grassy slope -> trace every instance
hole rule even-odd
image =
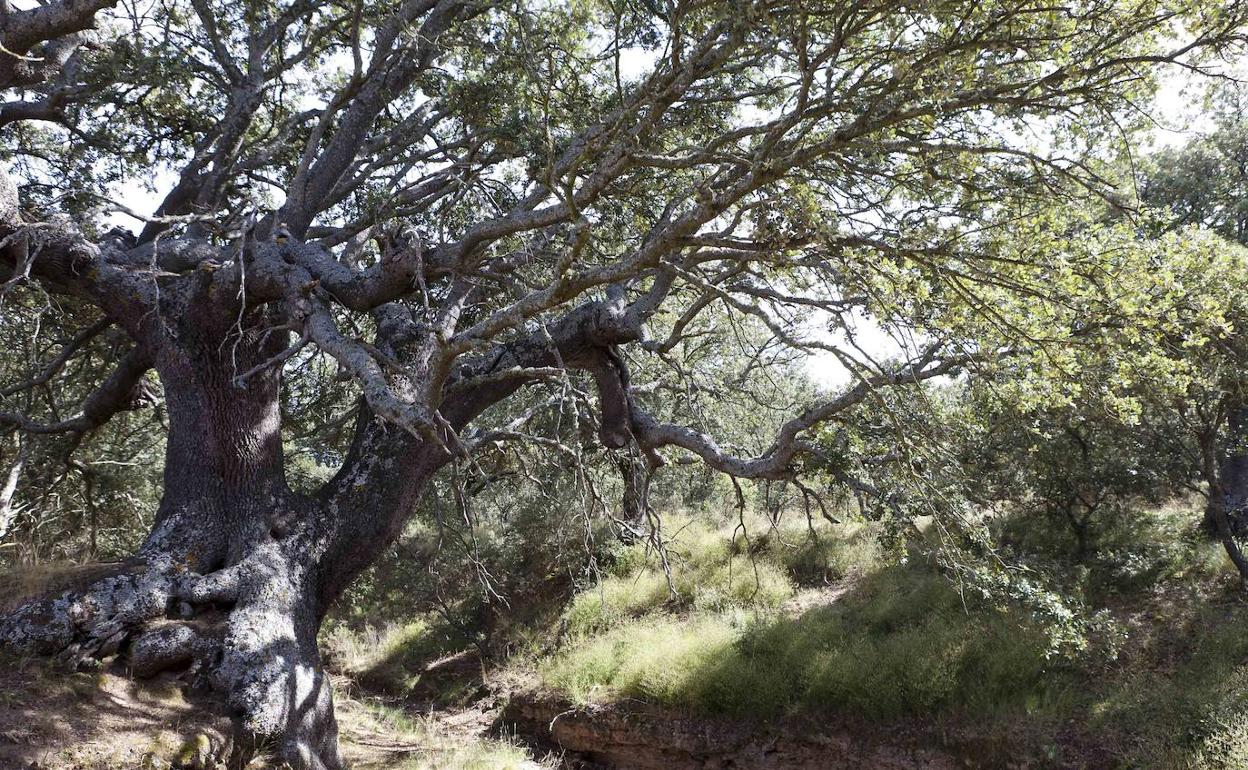
[[[514,662],[547,687],[585,704],[635,698],[696,714],[769,720],[826,715],[852,716],[876,724],[927,722],[1005,744],[1008,753],[1030,755],[1037,763],[1209,768],[1248,767],[1248,612],[1234,592],[1234,582],[1215,550],[1187,531],[1195,516],[1186,509],[1151,512],[1082,575],[1089,602],[1111,608],[1113,633],[1081,657],[1052,656],[1045,631],[1024,613],[960,595],[948,581],[916,559],[905,564],[883,557],[866,530],[824,531],[815,543],[799,531],[775,531],[746,545],[725,530],[687,521],[671,550],[673,598],[663,573],[639,546],[627,551],[600,584],[576,596],[564,614],[565,637],[558,650]]]

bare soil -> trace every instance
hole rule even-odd
[[[211,770],[222,767],[229,748],[230,724],[219,703],[211,699],[188,696],[180,681],[172,677],[136,681],[115,673],[67,673],[42,660],[0,661],[0,770],[168,770],[172,768]],[[343,755],[354,769],[363,770],[446,768],[466,765],[482,770],[547,767],[536,763],[475,764],[473,749],[496,724],[499,707],[490,701],[454,711],[407,715],[398,709],[379,709],[380,700],[352,692],[351,682],[339,680],[337,707]],[[386,712],[398,714],[398,722],[386,719]],[[262,759],[252,764],[255,768],[265,767]]]
[[[177,680],[159,679],[138,682],[108,673],[66,673],[54,670],[44,661],[5,661],[0,664],[0,768],[7,770],[115,770],[123,768],[161,768],[178,759],[188,766],[211,766],[211,760],[227,746],[230,725],[215,702],[189,700]]]

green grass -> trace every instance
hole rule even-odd
[[[444,654],[462,649],[467,643],[457,634],[450,631],[437,619],[418,617],[405,623],[356,628],[343,624],[329,625],[321,632],[320,645],[329,670],[348,676],[371,690],[392,694],[404,694],[414,687],[426,665]]]
[[[745,608],[774,609],[793,596],[797,588],[784,567],[771,553],[736,554],[730,527],[716,529],[702,522],[686,520],[670,524],[675,534],[666,547],[669,573],[662,568],[660,559],[643,544],[636,544],[622,550],[608,572],[598,584],[577,594],[564,614],[567,629],[574,637],[599,632],[651,613],[695,610],[708,612]]]
[[[1092,565],[1095,579],[1097,571],[1104,586],[1123,592],[1138,592],[1160,583],[1179,581],[1200,581],[1216,577],[1228,567],[1228,559],[1222,545],[1202,532],[1203,511],[1190,500],[1157,508],[1134,510],[1106,530],[1100,538]]]
[[[735,522],[672,516],[664,524],[668,573],[653,550],[639,544],[617,549],[600,580],[571,597],[561,615],[560,632],[539,624],[512,632],[512,669],[584,704],[636,699],[695,714],[769,720],[798,716],[846,715],[884,724],[952,725],[996,746],[992,751],[1080,762],[1091,744],[1133,767],[1221,770],[1248,766],[1248,608],[1230,597],[1225,559],[1216,545],[1201,537],[1190,505],[1156,509],[1102,531],[1097,550],[1081,565],[1064,560],[1062,543],[1020,542],[1018,552],[1069,588],[1072,601],[1113,610],[1105,641],[1089,637],[1095,650],[1052,657],[1052,635],[1024,607],[961,596],[945,577],[913,552],[907,561],[880,547],[870,524],[817,525],[813,536],[800,516],[776,526],[757,518],[747,520],[748,539]],[[424,664],[455,646],[434,620],[421,618],[411,623],[364,631],[330,630],[324,642],[337,668],[392,693],[410,690]],[[1064,744],[1051,738],[1057,730],[1078,739]]]
[[[600,583],[575,595],[564,615],[567,629],[573,636],[604,631],[624,622],[658,612],[713,612],[740,609],[774,610],[793,597],[800,586],[823,585],[854,575],[864,574],[879,565],[883,558],[872,529],[862,525],[830,526],[822,522],[813,530],[803,518],[793,517],[776,527],[758,517],[747,521],[747,538],[734,520],[715,526],[704,520],[672,516],[664,525],[669,578],[658,555],[645,544],[635,544],[619,551]]]
[[[1191,602],[1180,602],[1164,620],[1168,625],[1141,658],[1126,661],[1106,678],[1090,707],[1091,725],[1104,733],[1116,735],[1130,748],[1129,757],[1134,766],[1179,767],[1214,770],[1248,767],[1248,625],[1248,610],[1238,598],[1191,596]]]
[[[812,536],[802,521],[785,528],[750,526],[758,534],[746,540],[731,522],[719,529],[695,520],[677,524],[668,552],[673,593],[654,556],[635,545],[616,562],[612,574],[574,598],[565,615],[570,644],[537,666],[545,684],[583,702],[628,697],[688,708],[699,713],[777,717],[796,712],[839,711],[885,719],[944,710],[988,712],[1004,708],[1035,711],[1059,696],[1048,684],[1047,638],[1020,613],[1008,614],[987,607],[968,610],[946,579],[922,567],[887,566],[871,531],[863,527],[823,527]],[[817,585],[854,575],[853,589],[830,606],[814,607],[792,618],[779,610],[801,584]]]
[[[813,535],[803,521],[796,521],[762,536],[759,551],[784,568],[799,585],[820,585],[869,572],[878,567],[885,558],[873,528],[861,525],[823,526],[816,528]]]
[[[921,559],[891,564],[866,528],[821,528],[815,538],[796,528],[767,529],[754,522],[750,541],[731,537],[731,522],[720,529],[698,521],[680,522],[670,548],[674,597],[653,556],[637,546],[625,551],[602,583],[577,595],[564,615],[569,633],[560,650],[533,663],[543,683],[581,703],[635,698],[697,714],[769,719],[798,715],[845,714],[881,722],[950,718],[968,724],[1013,724],[1033,749],[1044,752],[1082,751],[1093,743],[1131,767],[1229,770],[1248,766],[1248,610],[1235,592],[1223,556],[1195,527],[1191,506],[1175,505],[1147,512],[1104,532],[1097,552],[1083,565],[1066,564],[1087,599],[1111,599],[1125,643],[1121,659],[1089,652],[1082,658],[1052,657],[1049,633],[1022,608],[1001,607],[965,598]],[[1085,743],[1062,747],[1051,742],[1051,733],[1064,725],[1082,735]],[[842,594],[800,588],[838,582]]]
[[[1035,711],[1062,695],[1051,688],[1044,633],[1021,618],[985,607],[966,611],[953,589],[941,576],[912,567],[889,567],[864,578],[855,590],[833,605],[814,608],[793,618],[755,606],[732,605],[709,610],[696,608],[685,617],[657,614],[621,622],[600,633],[583,635],[539,668],[545,683],[581,702],[633,697],[710,714],[775,717],[795,712],[837,711],[884,719],[950,710],[990,713],[1006,708]]]
[[[591,702],[624,696],[639,697],[658,703],[693,705],[692,678],[719,657],[729,653],[740,632],[722,617],[710,616],[684,620],[672,617],[643,619],[625,623],[603,634],[586,638],[550,662],[542,671],[546,683],[580,702]]]

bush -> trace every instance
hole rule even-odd
[[[1069,536],[1064,528],[1053,526],[1045,519],[1018,510],[995,523],[999,536],[1013,546],[1017,556],[1056,575],[1065,574],[1075,576],[1079,585],[1070,585],[1071,590],[1085,590],[1093,603],[1104,594],[1141,591],[1169,581],[1208,578],[1228,569],[1228,561],[1220,544],[1208,538],[1200,524],[1202,516],[1193,500],[1178,500],[1163,506],[1126,506],[1118,509],[1115,516],[1102,520],[1094,538],[1090,538],[1087,554],[1077,563],[1071,561]]]
[[[1207,536],[1200,523],[1203,515],[1193,500],[1164,506],[1134,510],[1106,529],[1100,540],[1092,566],[1094,577],[1107,587],[1119,590],[1140,590],[1168,580],[1215,575],[1226,567],[1227,559],[1221,545]]]

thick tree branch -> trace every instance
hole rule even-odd
[[[53,423],[40,423],[18,413],[0,413],[0,423],[11,425],[25,432],[40,434],[72,432],[81,433],[97,428],[120,412],[138,409],[150,400],[143,387],[143,377],[153,364],[150,354],[145,348],[137,347],[122,357],[113,371],[83,402],[76,416]]]
[[[953,374],[968,363],[966,356],[938,357],[939,348],[932,346],[916,361],[891,371],[866,378],[857,385],[833,399],[811,407],[784,425],[768,450],[757,458],[741,458],[726,453],[712,437],[688,427],[660,423],[635,405],[632,411],[633,430],[642,446],[650,451],[665,446],[677,446],[695,453],[709,466],[737,478],[768,479],[782,479],[792,476],[791,464],[795,456],[808,448],[801,438],[802,433],[845,412],[869,398],[877,389],[916,384],[939,376]]]
[[[118,0],[51,0],[32,9],[19,11],[11,9],[6,2],[0,15],[0,89],[32,85],[52,79],[83,40],[82,33],[94,27],[97,13],[116,4]]]

